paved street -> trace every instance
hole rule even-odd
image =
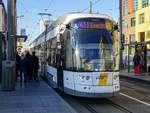
[[[16,85],[16,90],[14,91],[4,91],[0,90],[0,113],[75,113],[73,109],[69,107],[67,103],[56,94],[54,90],[47,85],[43,80],[38,81],[40,82],[32,81],[28,82],[24,84],[25,83],[21,83],[17,82]]]

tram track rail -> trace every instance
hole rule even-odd
[[[129,107],[129,105],[125,104],[118,100],[122,95],[117,95],[120,97],[116,98],[115,96],[115,98],[97,99],[77,97],[68,95],[60,91],[56,90],[55,90],[61,98],[63,98],[70,106],[71,107],[76,111],[79,113],[108,113],[108,110],[110,111],[109,113],[133,113],[137,110],[134,109],[134,104],[133,107]],[[137,90],[140,91],[140,89],[130,87],[127,85],[122,84],[123,87],[125,87],[129,88],[133,90]],[[134,102],[139,104],[139,102],[138,101],[134,101]],[[141,93],[145,92],[145,90],[140,92],[143,92]],[[131,102],[134,99],[130,99]],[[145,105],[140,102],[143,106]],[[118,112],[113,112],[113,111],[117,111]],[[126,99],[121,100],[123,101]],[[128,92],[127,90],[126,92]],[[112,108],[112,112],[111,110]]]
[[[120,113],[133,113],[133,112],[124,107],[120,105],[119,105],[111,100],[106,98],[107,99],[99,99],[95,101],[95,99],[90,99],[89,103],[86,99],[86,101],[84,101],[85,98],[76,97],[65,94],[61,91],[57,90],[55,90],[58,94],[60,96],[73,108],[76,110],[78,111],[76,112],[83,113],[85,112],[79,112],[82,111],[86,111],[82,109],[86,109],[87,110],[86,113],[102,113],[101,111],[94,108],[93,105],[92,103],[91,105],[91,102],[99,106],[101,106],[102,103],[99,104],[100,101],[102,100],[106,105],[106,102],[108,107],[111,106],[116,109],[120,111]],[[77,107],[79,109],[77,110],[75,106],[78,104],[81,104],[79,105],[80,107],[81,108]],[[49,86],[51,85],[49,84],[48,84]],[[81,109],[83,110],[78,110]]]
[[[88,104],[87,104],[82,105],[86,108],[87,108],[87,111],[88,109],[90,113],[100,113],[97,111]]]
[[[107,104],[112,106],[120,111],[124,113],[133,113],[133,112],[122,106],[117,104],[114,102],[108,99],[105,99],[105,101]],[[92,107],[92,105],[88,104],[86,102],[81,104],[86,108],[92,113],[101,113],[101,111],[99,111]]]
[[[117,104],[114,102],[108,99],[107,99],[109,104],[118,109],[121,111],[123,111],[125,113],[133,113],[133,112],[122,106]]]
[[[101,109],[102,107],[99,109],[97,109],[93,106],[97,105],[95,106],[101,106],[103,105],[103,103],[107,105],[106,106],[104,109],[103,107],[103,111],[104,111],[104,110],[107,106],[108,108],[112,107],[118,111],[121,111],[118,113],[134,113],[125,107],[120,105],[119,105],[108,98],[109,99],[105,98],[107,99],[90,99],[88,97],[86,101],[86,98],[80,98],[72,96],[67,95],[62,93],[62,92],[57,91],[58,94],[67,102],[74,108],[76,109],[75,105],[76,106],[78,104],[80,104],[80,109],[85,109],[89,111],[85,113],[105,113],[103,112],[102,112]],[[81,111],[83,110],[79,110],[79,106],[78,108],[77,106],[79,113],[83,113]],[[90,101],[87,101],[88,100]],[[102,104],[101,102],[102,101]]]

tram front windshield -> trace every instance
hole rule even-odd
[[[114,43],[114,36],[111,36],[111,33],[105,29],[98,29],[85,28],[81,29],[72,29],[74,30],[70,31],[69,42],[71,47],[68,47],[67,50],[68,55],[65,55],[67,56],[66,61],[67,59],[66,64],[67,68],[73,67],[74,70],[79,71],[104,71],[102,72],[109,71],[118,71],[119,69],[119,59],[117,51],[115,50],[116,48],[117,43]],[[73,55],[69,55],[70,51],[72,54]]]

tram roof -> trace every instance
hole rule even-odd
[[[69,23],[71,21],[75,19],[84,18],[99,18],[108,19],[112,21],[114,21],[113,18],[107,15],[103,14],[95,14],[91,13],[93,14],[87,13],[73,12],[64,14],[61,16],[49,26],[48,27],[48,32],[49,30],[49,29],[57,27],[58,25],[65,24],[65,25]],[[41,36],[45,34],[45,31],[42,33],[32,42],[31,43],[30,45],[40,38]]]
[[[114,21],[113,18],[107,15],[101,14],[96,14],[82,13],[67,13],[63,15],[58,18],[52,25],[54,27],[61,24],[67,24],[72,20],[80,18],[101,18],[108,19]]]

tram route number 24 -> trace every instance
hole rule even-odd
[[[108,73],[100,73],[99,85],[107,85]]]

